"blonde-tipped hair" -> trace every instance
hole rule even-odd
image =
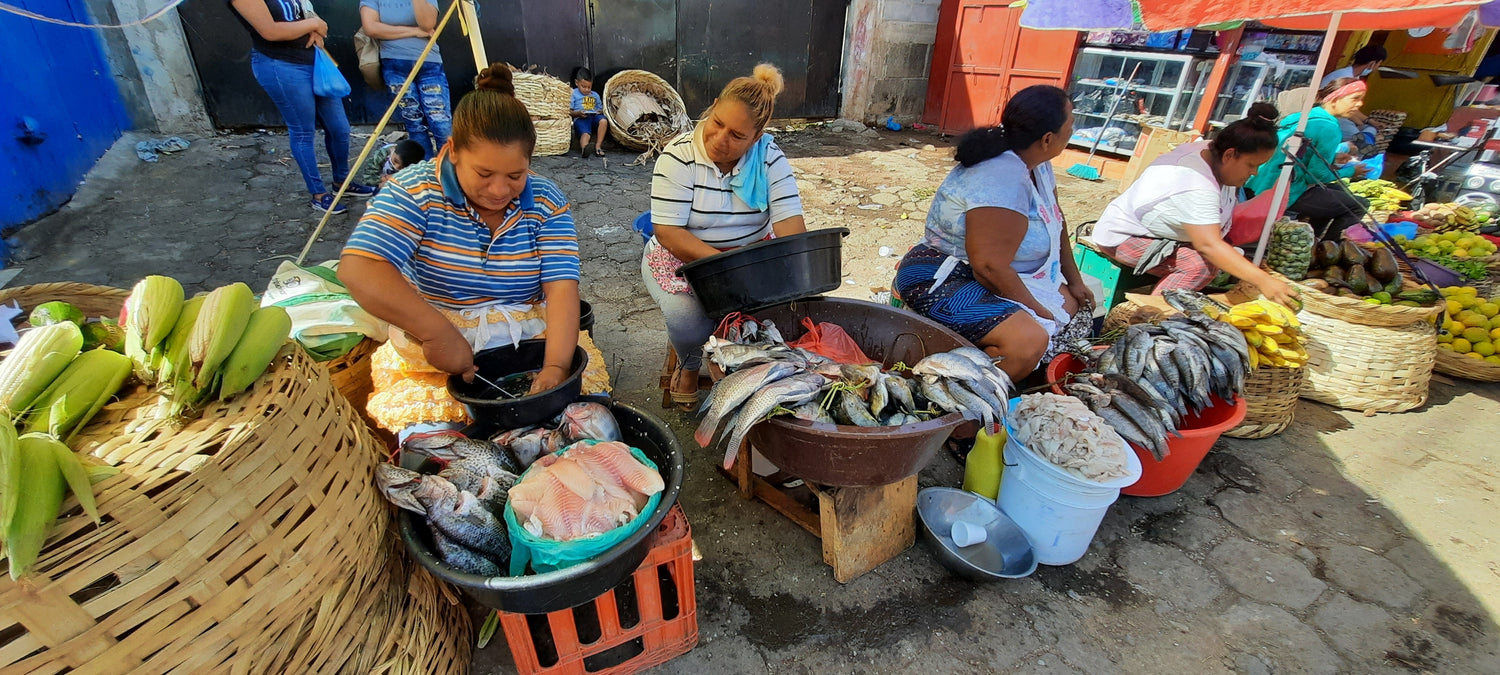
[[[733,100],[745,105],[758,129],[763,129],[772,117],[775,99],[784,89],[784,79],[778,67],[768,63],[761,63],[754,68],[752,76],[735,78],[724,87],[719,96],[719,100]]]

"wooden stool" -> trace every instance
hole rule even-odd
[[[661,408],[666,409],[672,408],[671,391],[673,375],[678,365],[678,359],[675,351],[669,343],[666,350],[667,356],[659,380],[659,386],[661,390]],[[699,385],[699,391],[711,390],[714,380],[700,370]]]
[[[917,475],[888,485],[857,488],[818,486],[781,472],[765,479],[753,473],[749,440],[742,444],[733,470],[719,469],[736,487],[745,500],[758,499],[822,540],[823,561],[832,567],[837,582],[847,583],[889,560],[913,545],[916,531],[915,514]]]

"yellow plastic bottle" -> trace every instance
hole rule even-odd
[[[1001,448],[1007,437],[1004,427],[999,427],[995,435],[991,435],[982,428],[977,434],[974,445],[966,459],[962,488],[993,500],[997,498],[1003,466]]]

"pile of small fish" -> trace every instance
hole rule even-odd
[[[620,441],[619,425],[606,406],[595,403],[576,403],[567,407],[550,428],[537,427],[505,432],[490,440],[467,438],[453,432],[409,439],[404,448],[432,457],[443,465],[438,474],[423,474],[391,464],[377,465],[376,480],[383,494],[395,505],[426,517],[441,560],[458,571],[485,576],[501,576],[507,568],[512,547],[501,514],[524,469],[541,457],[582,440]]]
[[[749,320],[729,328],[725,338],[711,337],[704,347],[705,354],[728,374],[716,384],[704,405],[706,413],[694,437],[705,448],[728,435],[724,466],[730,468],[746,435],[755,424],[776,414],[788,414],[813,422],[871,427],[913,424],[954,412],[989,426],[1005,418],[1012,382],[982,350],[967,347],[927,356],[908,370],[915,378],[884,370],[877,364],[843,365],[819,354],[787,345],[773,322]]]
[[[1064,390],[1082,400],[1090,409],[1110,423],[1125,440],[1150,451],[1158,461],[1167,455],[1167,435],[1178,435],[1176,425],[1190,410],[1200,412],[1214,404],[1213,396],[1230,402],[1242,391],[1246,377],[1251,371],[1249,348],[1242,333],[1229,324],[1209,318],[1206,314],[1190,307],[1181,315],[1173,315],[1156,324],[1138,324],[1127,327],[1124,336],[1103,352],[1082,376],[1064,385]]]
[[[1093,413],[1077,398],[1046,393],[1022,396],[1011,417],[1015,440],[1047,461],[1085,480],[1100,482],[1122,477],[1129,473],[1125,445],[1119,434],[1101,417]]]

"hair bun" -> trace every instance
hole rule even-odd
[[[784,79],[780,70],[775,66],[769,63],[761,63],[754,67],[752,75],[754,79],[764,84],[768,85],[772,97],[778,96],[784,89]]]
[[[475,89],[492,91],[511,96],[515,96],[515,90],[511,68],[507,65],[502,63],[494,63],[480,72],[475,81]]]
[[[1273,104],[1268,102],[1259,102],[1251,105],[1244,118],[1247,122],[1257,128],[1275,128],[1281,115],[1278,110]]]

